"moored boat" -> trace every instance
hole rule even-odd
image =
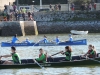
[[[87,45],[87,40],[85,39],[80,40],[70,41],[69,41],[57,43],[50,42],[52,43],[13,43],[3,42],[1,43],[1,47],[9,47],[14,46],[19,47],[23,46],[21,47],[26,46],[63,46],[76,45]]]
[[[58,57],[52,58],[48,58],[46,63],[40,63],[41,66],[46,67],[65,67],[69,66],[70,67],[79,66],[92,65],[92,66],[95,65],[100,65],[100,56],[99,58],[100,54],[100,53],[98,53],[96,58],[92,59],[89,59],[83,58],[80,56],[73,56],[71,61],[61,61],[66,58],[64,57]],[[0,69],[10,69],[23,68],[35,68],[40,67],[35,63],[34,63],[33,59],[22,59],[21,62],[21,64],[7,65],[5,65],[1,64],[5,61],[4,60],[0,61]]]
[[[88,31],[83,31],[71,30],[71,32],[70,30],[71,34],[78,35],[88,34]]]

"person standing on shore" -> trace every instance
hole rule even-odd
[[[51,11],[52,9],[52,5],[50,3],[49,7]]]
[[[61,6],[59,2],[58,7],[59,11],[61,11]]]

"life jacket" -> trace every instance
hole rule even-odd
[[[94,58],[96,56],[96,52],[93,50],[89,50],[88,53],[89,54],[88,57],[90,58]]]
[[[71,52],[67,51],[66,53],[65,51],[66,59],[67,60],[69,60],[70,62],[71,58]]]
[[[46,54],[39,54],[39,58],[36,59],[37,61],[44,62],[45,64],[46,60]]]
[[[16,52],[14,53],[12,53],[12,58],[14,63],[21,63],[19,56]]]

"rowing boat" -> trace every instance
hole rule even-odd
[[[25,46],[62,46],[75,45],[87,45],[87,40],[85,39],[81,39],[83,40],[70,41],[63,42],[57,43],[52,42],[50,43],[13,43],[3,42],[1,43],[1,47],[9,47],[14,46],[18,47]]]
[[[73,56],[71,61],[64,61],[62,60],[66,58],[64,57],[56,57],[52,58],[54,57],[50,58],[52,57],[47,58],[47,62],[45,63],[40,63],[41,66],[46,67],[68,67],[66,66],[70,67],[74,67],[77,66],[75,67],[82,66],[93,65],[91,66],[96,65],[100,65],[100,57],[96,57],[95,59],[89,59],[83,58],[80,56]],[[0,69],[11,69],[24,68],[38,68],[39,66],[32,60],[34,59],[22,59],[21,62],[21,64],[7,65],[5,65],[1,64],[5,61],[3,59],[0,63]],[[100,53],[97,54],[100,55]]]
[[[88,31],[83,31],[71,30],[71,32],[70,30],[71,34],[77,35],[81,35],[88,34]]]

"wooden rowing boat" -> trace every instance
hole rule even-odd
[[[91,66],[96,65],[100,65],[100,57],[96,57],[95,59],[89,59],[83,58],[80,56],[73,56],[71,61],[61,61],[66,58],[64,57],[58,57],[52,58],[48,58],[46,63],[40,63],[40,65],[42,65],[44,67],[65,67],[69,66],[70,67],[80,66],[93,65]],[[10,69],[23,68],[38,68],[39,66],[35,63],[34,63],[33,59],[22,59],[21,62],[21,64],[7,65],[3,65],[1,64],[5,61],[3,59],[0,63],[0,69]],[[98,56],[100,56],[100,53],[98,53]]]
[[[83,31],[71,30],[71,32],[70,30],[71,34],[77,35],[81,35],[88,34],[88,31]]]
[[[81,39],[83,40],[70,41],[63,42],[57,43],[51,43],[53,42],[49,43],[13,43],[3,42],[1,43],[1,47],[9,47],[14,46],[18,47],[25,46],[62,46],[75,45],[87,45],[87,40],[85,39]]]

